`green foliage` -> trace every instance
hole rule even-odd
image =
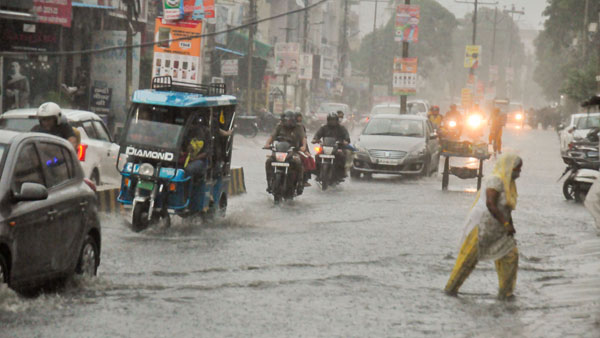
[[[595,91],[596,86],[595,79],[597,58],[593,42],[587,42],[588,50],[584,56],[584,40],[589,38],[586,32],[584,37],[584,9],[585,1],[577,0],[549,0],[544,13],[547,18],[544,24],[544,29],[535,41],[538,65],[535,71],[534,78],[543,89],[544,95],[549,99],[557,100],[559,94],[566,94],[572,101],[579,102],[587,98]],[[588,22],[597,21],[597,14],[600,9],[600,1],[589,1],[588,16]],[[596,43],[600,43],[600,37],[596,37]],[[577,39],[578,43],[574,45],[574,39]]]

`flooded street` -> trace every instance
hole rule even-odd
[[[7,289],[0,290],[0,337],[297,337],[535,337],[600,337],[600,238],[592,218],[582,205],[565,201],[557,179],[564,169],[556,132],[539,130],[505,131],[506,148],[519,153],[524,162],[522,176],[517,182],[520,198],[514,216],[520,258],[515,300],[506,302],[496,300],[497,278],[493,263],[481,261],[456,298],[445,296],[443,289],[457,255],[465,217],[474,199],[475,180],[450,179],[450,192],[441,192],[441,175],[417,180],[375,175],[373,180],[349,181],[323,193],[315,184],[294,202],[274,208],[271,196],[265,192],[264,158],[267,152],[260,149],[266,136],[250,139],[237,136],[233,164],[244,167],[248,194],[230,199],[227,218],[211,226],[175,221],[170,229],[152,228],[138,234],[131,231],[120,216],[104,216],[102,259],[97,278],[69,280],[65,289],[26,299]],[[486,161],[484,171],[490,173],[494,161]]]

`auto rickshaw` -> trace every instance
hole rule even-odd
[[[232,151],[233,134],[228,136],[224,132],[231,130],[235,120],[236,98],[226,94],[225,84],[193,85],[173,81],[170,76],[155,77],[152,82],[152,89],[138,90],[134,93],[120,145],[120,152],[126,160],[117,160],[117,166],[122,176],[121,188],[117,201],[132,208],[131,222],[133,231],[140,231],[155,223],[163,222],[166,226],[170,226],[170,215],[175,214],[182,217],[199,216],[208,221],[216,216],[224,216],[227,208],[229,173]],[[198,135],[198,129],[202,129],[203,140],[202,145],[206,147],[205,170],[201,175],[187,175],[185,169],[189,161],[188,152],[193,135]]]

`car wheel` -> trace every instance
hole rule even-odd
[[[97,169],[94,169],[90,177],[90,180],[97,186],[101,185],[100,184],[100,177],[99,173]]]
[[[575,188],[572,180],[568,179],[564,181],[563,186],[563,194],[566,200],[574,200],[576,195],[575,192]]]
[[[99,263],[99,253],[98,246],[95,240],[89,235],[87,235],[80,252],[80,255],[76,269],[76,273],[79,274],[90,277],[96,276],[97,270]]]
[[[9,276],[8,265],[6,261],[4,256],[0,254],[0,284],[7,284]]]

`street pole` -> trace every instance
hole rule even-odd
[[[304,11],[303,26],[303,39],[302,50],[304,54],[308,52],[307,48],[308,42],[308,33],[309,11],[307,10]],[[306,112],[307,91],[306,89],[308,80],[302,80],[301,95],[301,99],[300,106],[302,112]],[[306,9],[309,4],[309,0],[304,0],[304,5]]]
[[[401,95],[400,100],[400,113],[403,114],[407,114],[407,96],[405,95]],[[403,42],[402,45],[402,58],[408,58],[409,54],[409,43],[407,42]],[[404,3],[406,5],[410,5],[410,0],[405,0]]]
[[[376,37],[376,30],[377,14],[378,0],[375,0],[375,5],[373,23],[373,31],[371,51],[371,57],[369,63],[369,110],[373,105],[373,86],[374,88],[373,79],[373,60],[375,59]]]
[[[287,108],[287,80],[289,75],[287,74],[283,74],[284,85],[283,96],[283,107],[284,113]],[[285,36],[285,42],[288,43],[289,41],[289,32],[295,29],[287,26],[284,28],[280,28],[285,30],[286,31]]]
[[[512,90],[512,82],[514,78],[514,70],[512,69],[513,39],[513,28],[511,23],[509,26],[509,53],[508,68],[510,68],[512,72],[512,77],[510,81],[506,81],[506,96],[510,98]],[[513,4],[510,10],[504,10],[504,13],[509,14],[513,23],[515,23],[514,16],[515,14],[519,14],[524,15],[524,11],[519,11],[515,9],[515,5]]]
[[[246,113],[251,115],[253,104],[252,79],[253,62],[254,48],[254,35],[256,27],[254,24],[249,27],[248,46],[248,50],[247,54],[248,58],[247,65],[248,65],[247,84],[247,108]],[[256,17],[256,0],[250,0],[249,22],[255,21]]]
[[[126,52],[126,94],[125,92],[126,100],[126,106],[129,107],[131,102],[132,88],[133,57],[132,52],[132,48],[130,47],[133,43],[133,29],[132,25],[133,15],[133,4],[129,3],[127,5],[127,18],[126,43],[127,47]]]
[[[497,20],[497,7],[495,7],[494,11],[493,30],[492,42],[491,61],[491,65],[495,65],[495,56],[496,38]]]
[[[345,70],[347,62],[348,41],[347,32],[347,25],[348,15],[349,5],[348,7],[349,0],[344,0],[344,10],[342,27],[342,31],[340,35],[341,38],[339,51],[340,57],[339,77],[343,79],[345,76]]]

